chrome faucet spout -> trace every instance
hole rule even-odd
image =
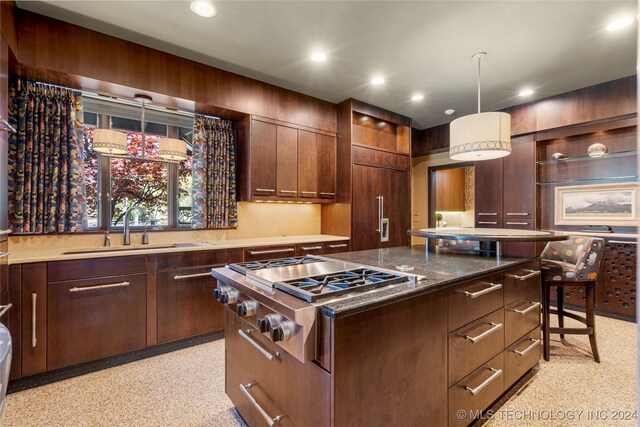
[[[142,207],[138,206],[135,206],[128,208],[124,215],[123,241],[123,245],[131,245],[130,238],[130,213],[133,211],[138,211],[142,216],[143,221],[146,227],[147,219],[147,213]],[[146,229],[145,232],[146,234]]]

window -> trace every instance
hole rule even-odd
[[[192,178],[191,139],[193,132],[193,119],[182,116],[175,119],[170,113],[153,112],[153,118],[161,120],[145,122],[145,157],[142,156],[141,120],[133,118],[136,112],[139,118],[139,108],[130,114],[126,107],[118,106],[105,108],[104,103],[89,101],[85,106],[84,150],[85,160],[85,186],[89,229],[104,229],[124,226],[124,213],[131,207],[138,206],[144,209],[148,215],[145,221],[135,210],[131,215],[130,221],[133,226],[147,225],[156,228],[191,227],[191,194]],[[92,151],[93,130],[98,127],[107,127],[128,133],[128,152],[126,156],[105,156]],[[165,136],[172,136],[187,141],[187,160],[177,163],[168,163],[158,156],[159,139]],[[104,110],[112,114],[119,107],[123,116],[104,114]]]

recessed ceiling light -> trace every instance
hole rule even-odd
[[[202,17],[211,18],[213,17],[218,13],[214,5],[208,1],[201,0],[197,0],[190,3],[190,7],[193,12]]]
[[[424,95],[418,94],[414,95],[411,98],[412,101],[420,101],[424,99]]]
[[[376,85],[382,85],[385,81],[386,80],[382,77],[375,77],[371,80],[371,84]]]
[[[455,110],[453,109],[448,109],[443,112],[447,115],[453,115],[455,112]]]
[[[635,20],[635,18],[630,16],[626,17],[610,22],[607,26],[606,29],[608,31],[616,31],[626,27],[632,24]]]
[[[522,97],[528,96],[533,94],[535,92],[531,89],[523,89],[517,94]]]
[[[322,62],[326,60],[327,59],[327,55],[321,52],[316,52],[311,55],[311,60],[315,62]]]

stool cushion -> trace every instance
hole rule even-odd
[[[596,280],[604,249],[604,242],[601,238],[581,236],[569,236],[568,240],[556,242],[549,242],[542,254],[542,266],[543,280],[548,281],[591,281]]]

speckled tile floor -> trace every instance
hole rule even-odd
[[[234,427],[242,425],[224,392],[224,340],[219,340],[9,395],[0,422],[1,427],[58,426],[72,427],[79,426],[207,426]],[[637,425],[635,420],[619,421],[612,418],[620,411],[637,411],[636,362],[637,337],[635,324],[606,318],[598,317],[597,322],[601,364],[594,363],[591,357],[587,337],[568,335],[566,344],[560,343],[559,339],[553,342],[551,362],[541,361],[540,369],[527,386],[505,404],[486,425],[490,427],[540,425],[591,425],[614,426]],[[608,419],[594,421],[595,414]],[[531,417],[546,418],[532,421]]]

